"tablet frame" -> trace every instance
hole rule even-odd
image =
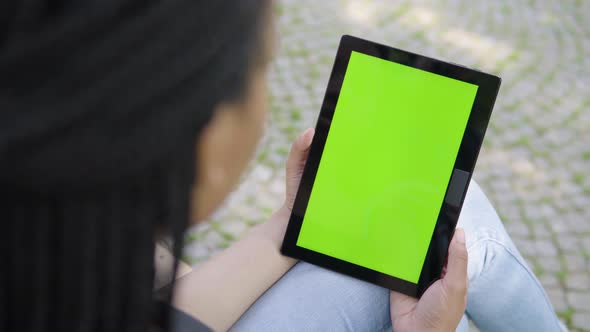
[[[488,124],[501,81],[499,77],[465,67],[376,43],[344,34],[341,39],[317,123],[316,129],[281,249],[282,254],[292,257],[400,292],[413,297],[420,297],[428,287],[440,277],[447,254],[449,244],[454,232],[469,184]],[[478,89],[462,139],[445,195],[433,233],[419,279],[417,284],[314,251],[301,247],[296,244],[328,134],[352,50],[358,52],[454,79],[477,85]]]

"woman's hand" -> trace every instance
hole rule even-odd
[[[467,263],[468,257],[465,242],[465,235],[463,229],[456,229],[454,236],[449,247],[448,263],[443,271],[443,276],[428,288],[420,300],[392,291],[390,296],[392,325],[395,332],[414,331],[420,332],[431,331],[455,331],[464,312],[466,306],[468,281],[467,274]]]
[[[292,210],[296,194],[299,186],[311,143],[314,133],[314,128],[309,128],[302,133],[293,143],[286,164],[286,192],[285,201],[282,207],[272,215],[268,221],[261,226],[261,231],[268,235],[276,243],[277,249],[281,245]]]
[[[286,168],[286,197],[284,206],[288,211],[290,215],[291,210],[292,210],[296,194],[299,186],[311,143],[314,135],[314,128],[308,128],[298,137],[292,145],[287,161]]]

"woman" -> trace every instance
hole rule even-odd
[[[182,234],[190,221],[205,220],[236,185],[262,133],[266,109],[265,75],[274,45],[270,0],[166,1],[77,1],[34,1],[3,3],[0,13],[0,201],[5,238],[1,241],[3,262],[0,277],[0,331],[141,331],[158,327],[164,331],[247,330],[257,331],[308,330],[329,331],[350,330],[441,331],[466,330],[466,312],[483,330],[554,331],[560,327],[544,291],[511,242],[486,198],[473,183],[460,221],[467,234],[457,231],[450,247],[446,273],[418,301],[363,282],[281,256],[278,251],[314,130],[308,130],[294,143],[287,164],[287,200],[282,208],[237,243],[176,282],[170,305],[155,305],[152,298],[154,241],[163,235],[174,238],[176,255],[180,254]]]

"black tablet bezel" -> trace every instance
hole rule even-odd
[[[501,81],[499,77],[461,66],[383,45],[348,35],[344,35],[341,39],[316,127],[315,133],[284,239],[281,250],[284,255],[293,257],[385,287],[418,298],[435,281],[439,278],[445,261],[450,240],[453,234],[484,137]],[[461,143],[452,174],[449,174],[449,183],[433,233],[418,283],[416,284],[317,252],[296,245],[305,212],[322,155],[350,56],[352,51],[358,52],[477,85],[478,89]]]

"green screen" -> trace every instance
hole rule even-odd
[[[356,52],[352,52],[298,239],[296,245],[414,283],[418,282],[421,270],[477,90],[475,85]]]

